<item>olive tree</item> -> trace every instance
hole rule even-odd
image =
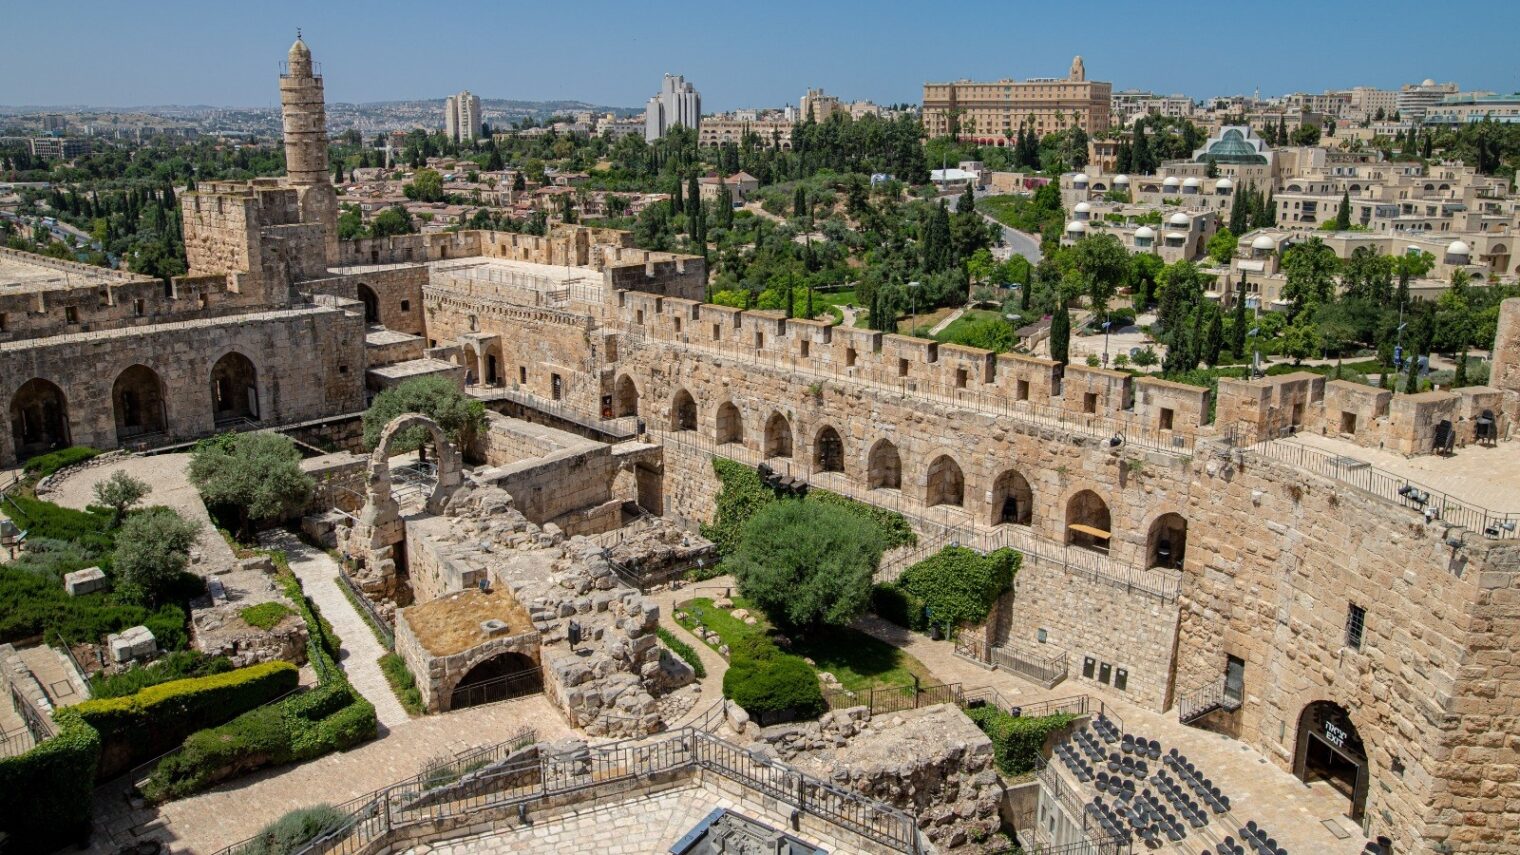
[[[805,631],[826,624],[845,625],[866,610],[872,579],[885,546],[881,530],[867,519],[835,505],[784,499],[764,506],[745,524],[736,551],[725,561],[726,569],[736,577],[740,592],[780,625]]]
[[[189,469],[189,480],[200,492],[207,505],[214,509],[233,511],[237,517],[239,537],[251,536],[254,523],[280,518],[302,509],[310,499],[315,481],[300,468],[301,455],[290,438],[279,434],[258,432],[224,435],[198,444],[193,453]]]

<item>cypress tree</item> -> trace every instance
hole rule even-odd
[[[682,181],[677,177],[672,198],[672,213],[682,213],[685,209],[682,190]]]
[[[1249,229],[1248,217],[1251,195],[1254,191],[1254,186],[1248,186],[1237,193],[1232,201],[1228,224],[1230,231],[1236,235],[1244,235]]]
[[[1418,370],[1418,357],[1414,352],[1408,355],[1408,368],[1404,392],[1408,394],[1413,394],[1417,393],[1419,389]]]
[[[1223,328],[1222,313],[1216,304],[1208,303],[1209,316],[1204,334],[1201,356],[1208,366],[1212,368],[1218,363],[1223,344]]]
[[[1244,358],[1244,351],[1247,331],[1247,313],[1245,295],[1246,278],[1242,275],[1237,291],[1232,321],[1230,349],[1231,353],[1238,359]]]
[[[696,219],[701,206],[701,197],[696,174],[694,172],[689,176],[687,186],[686,213],[689,219]]]
[[[1057,307],[1053,314],[1049,337],[1050,345],[1050,358],[1063,365],[1068,364],[1069,358],[1070,318],[1067,307],[1063,304]]]
[[[1452,388],[1460,388],[1468,385],[1468,348],[1464,346],[1458,359],[1452,384]]]
[[[1349,191],[1343,191],[1343,196],[1338,209],[1335,220],[1335,229],[1338,231],[1346,231],[1350,229],[1351,223],[1351,211],[1349,199]]]
[[[805,188],[800,184],[795,188],[794,197],[794,216],[800,218],[805,216],[807,211],[807,198]]]

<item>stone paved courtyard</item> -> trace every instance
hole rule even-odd
[[[379,738],[346,752],[332,754],[308,763],[268,770],[235,780],[204,793],[154,808],[131,809],[126,800],[128,782],[118,781],[96,790],[95,833],[89,852],[107,855],[142,836],[167,842],[172,853],[208,853],[251,836],[289,810],[321,803],[340,804],[418,773],[429,760],[505,740],[522,727],[533,727],[540,739],[558,739],[572,734],[559,713],[542,695],[406,721]]]

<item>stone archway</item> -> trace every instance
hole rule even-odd
[[[12,397],[9,410],[14,451],[17,461],[71,445],[67,398],[58,386],[43,378],[33,378],[22,385]]]
[[[686,389],[682,388],[677,390],[672,399],[670,415],[670,429],[674,432],[698,430],[698,413],[697,406],[693,397]]]
[[[397,435],[417,427],[428,432],[435,448],[437,481],[424,506],[429,514],[442,514],[448,500],[463,483],[463,464],[460,452],[434,420],[417,412],[398,415],[386,425],[368,461],[366,475],[366,501],[348,535],[345,547],[349,556],[364,568],[360,578],[364,590],[390,597],[396,595],[397,559],[402,557],[394,549],[404,541],[405,531],[398,502],[393,494],[389,460]]]
[[[1001,473],[994,481],[989,524],[994,525],[1008,524],[1026,526],[1031,526],[1033,522],[1033,495],[1031,486],[1025,477],[1016,469],[1009,469]]]
[[[962,470],[953,458],[948,455],[940,455],[931,461],[926,474],[925,505],[930,507],[938,505],[964,506],[965,480]]]
[[[764,434],[764,454],[766,458],[791,458],[793,454],[793,437],[792,430],[789,420],[781,412],[773,412],[767,421]]]
[[[867,466],[868,489],[902,489],[902,466],[901,457],[895,445],[890,440],[880,439],[873,445],[868,455]]]
[[[356,290],[358,299],[363,305],[365,323],[370,324],[382,324],[379,299],[375,291],[365,283],[357,283]]]
[[[813,468],[815,472],[844,472],[844,446],[839,433],[831,426],[826,425],[818,431],[815,437],[813,455]]]
[[[454,710],[543,692],[543,678],[541,669],[531,656],[518,651],[504,651],[474,663],[446,693],[440,694],[449,698],[446,710]]]
[[[619,418],[626,417],[638,417],[640,393],[630,375],[624,374],[619,376],[615,386],[614,395],[614,415]]]
[[[214,420],[220,425],[241,420],[257,421],[260,417],[259,397],[257,383],[257,370],[251,360],[243,354],[233,351],[221,357],[213,366],[210,377]]]
[[[1320,782],[1347,800],[1347,814],[1353,821],[1361,821],[1365,810],[1370,778],[1370,768],[1365,747],[1347,709],[1331,701],[1321,700],[1306,704],[1299,717],[1293,771],[1298,778],[1312,787]]]
[[[1069,545],[1076,546],[1107,554],[1112,542],[1112,520],[1110,511],[1105,501],[1095,491],[1084,489],[1073,495],[1067,502],[1065,521],[1064,542]]]
[[[744,440],[744,431],[742,417],[737,407],[730,401],[726,401],[716,410],[715,425],[715,434],[716,442],[721,445],[730,443],[743,444]]]
[[[164,385],[156,371],[141,364],[134,364],[120,373],[113,384],[112,403],[118,442],[126,442],[138,437],[166,432],[167,420]]]
[[[1182,569],[1186,550],[1188,522],[1180,513],[1170,512],[1159,515],[1152,523],[1148,532],[1146,550],[1146,568],[1162,567],[1172,569]]]

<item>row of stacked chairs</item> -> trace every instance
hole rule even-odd
[[[1150,848],[1158,848],[1166,842],[1178,843],[1187,837],[1187,830],[1183,823],[1146,789],[1129,801],[1125,813],[1136,835]]]
[[[1102,711],[1091,722],[1093,730],[1106,742],[1110,744],[1120,742],[1121,738],[1118,728]]]
[[[1179,786],[1165,770],[1159,770],[1150,780],[1151,785],[1159,790],[1176,811],[1195,829],[1201,829],[1210,823],[1210,814]]]
[[[1206,850],[1204,855],[1288,855],[1288,850],[1278,845],[1275,839],[1270,837],[1264,828],[1258,826],[1252,819],[1243,827],[1238,830],[1240,841],[1236,841],[1234,837],[1228,836],[1212,850]]]
[[[1085,783],[1094,779],[1094,771],[1092,765],[1074,749],[1064,742],[1057,744],[1054,750],[1056,757],[1061,760],[1071,773],[1081,781]]]
[[[1132,843],[1132,833],[1124,819],[1107,804],[1102,797],[1098,795],[1085,807],[1086,811],[1110,837],[1117,838],[1126,848]]]
[[[1089,730],[1083,729],[1075,732],[1072,739],[1092,763],[1099,764],[1107,763],[1103,744]]]
[[[1147,757],[1152,760],[1158,760],[1161,756],[1161,746],[1159,742],[1154,740],[1150,740],[1127,733],[1122,736],[1120,744],[1122,752],[1127,755],[1132,754],[1138,758]]]
[[[1179,753],[1176,748],[1171,748],[1162,762],[1177,774],[1178,778],[1192,790],[1215,814],[1221,814],[1230,810],[1230,800],[1210,779],[1206,777],[1187,759],[1186,755]]]
[[[1138,760],[1130,756],[1123,756],[1115,751],[1108,756],[1107,767],[1111,773],[1121,773],[1142,780],[1146,779],[1150,773],[1149,766],[1145,760]]]

